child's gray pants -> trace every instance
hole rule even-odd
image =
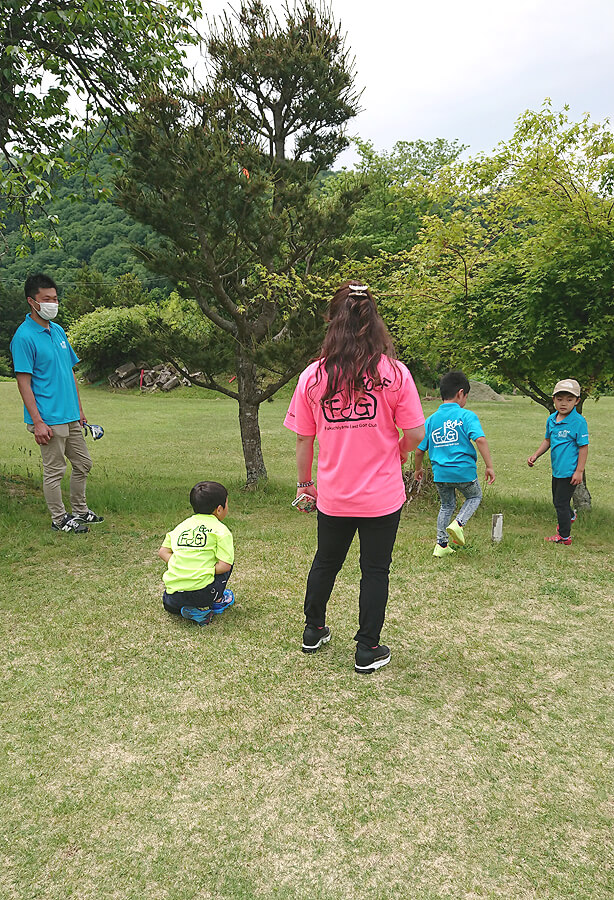
[[[437,542],[442,545],[448,543],[449,537],[446,528],[454,516],[456,505],[456,489],[464,495],[465,500],[456,519],[463,527],[479,507],[482,497],[482,491],[477,477],[474,481],[463,483],[449,483],[435,482],[441,501],[441,505],[437,520]]]

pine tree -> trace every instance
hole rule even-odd
[[[347,144],[344,126],[358,110],[353,68],[340,27],[325,8],[316,9],[309,1],[285,9],[282,22],[260,2],[247,2],[235,13],[223,17],[214,26],[207,42],[210,76],[204,88],[182,97],[157,94],[143,108],[135,125],[131,158],[119,185],[122,205],[138,220],[150,225],[161,235],[161,248],[141,254],[153,270],[171,279],[185,296],[195,297],[204,315],[217,326],[220,343],[233,347],[237,390],[206,373],[198,383],[237,399],[248,486],[266,477],[258,419],[259,407],[302,368],[321,340],[323,299],[331,294],[324,263],[330,243],[343,232],[361,188],[356,186],[329,199],[321,190],[322,174]]]

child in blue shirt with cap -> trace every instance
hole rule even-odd
[[[556,411],[547,418],[545,438],[535,453],[528,457],[527,462],[531,469],[538,458],[550,449],[552,470],[552,496],[558,522],[556,534],[546,538],[547,541],[567,545],[571,545],[571,524],[576,518],[576,513],[571,507],[571,501],[577,485],[581,483],[588,454],[588,427],[586,419],[575,409],[580,401],[581,389],[579,383],[574,379],[565,379],[556,383],[553,392],[553,400]]]
[[[433,471],[434,481],[442,503],[437,520],[437,542],[433,553],[434,557],[442,557],[456,552],[449,545],[449,535],[456,545],[465,545],[464,526],[480,505],[482,493],[477,476],[477,455],[472,442],[476,445],[485,463],[486,484],[492,484],[496,478],[488,444],[477,415],[471,411],[465,409],[470,389],[468,377],[462,371],[452,371],[445,374],[440,380],[440,391],[443,402],[435,413],[425,421],[425,437],[415,452],[415,479],[421,481],[424,475],[422,464],[424,453],[428,450]],[[457,489],[466,498],[458,514],[454,519]]]

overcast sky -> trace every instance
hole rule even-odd
[[[390,150],[397,140],[456,138],[471,148],[469,152],[488,151],[512,134],[515,120],[526,108],[538,109],[549,96],[557,109],[569,103],[573,119],[586,112],[599,121],[614,114],[614,0],[407,0],[333,0],[332,9],[348,36],[348,43],[356,59],[357,85],[365,89],[361,101],[364,111],[349,124],[349,133],[372,141],[377,150]],[[202,0],[208,14],[215,14],[233,5],[222,0]],[[350,151],[339,161],[350,166],[355,156]],[[283,2],[273,0],[268,4],[279,11]]]

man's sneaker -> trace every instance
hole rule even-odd
[[[563,538],[557,533],[557,534],[545,538],[546,541],[561,544],[567,545],[571,545],[572,541],[571,536],[567,538]]]
[[[311,653],[315,652],[324,644],[331,640],[331,629],[327,626],[318,627],[311,625],[306,625],[303,633],[302,646],[303,653]]]
[[[82,514],[78,514],[74,516],[77,521],[84,524],[95,524],[104,521],[104,516],[99,516],[92,511],[88,509],[86,513]]]
[[[52,530],[58,531],[78,533],[87,533],[90,529],[78,519],[66,513],[58,524],[52,521]]]
[[[215,614],[220,614],[235,602],[235,596],[231,589],[225,589],[222,600],[215,602],[211,604],[211,611]]]
[[[369,674],[389,663],[391,658],[391,652],[388,646],[382,645],[370,648],[360,644],[357,644],[355,656],[355,671],[364,674]]]
[[[443,546],[437,543],[434,548],[433,555],[435,557],[443,557],[455,553],[454,549],[448,545]]]
[[[194,622],[200,626],[209,625],[213,617],[213,611],[210,609],[203,610],[193,607],[181,607],[181,616]]]
[[[456,519],[447,526],[446,530],[450,535],[454,543],[458,545],[465,546],[465,541],[463,528]]]

